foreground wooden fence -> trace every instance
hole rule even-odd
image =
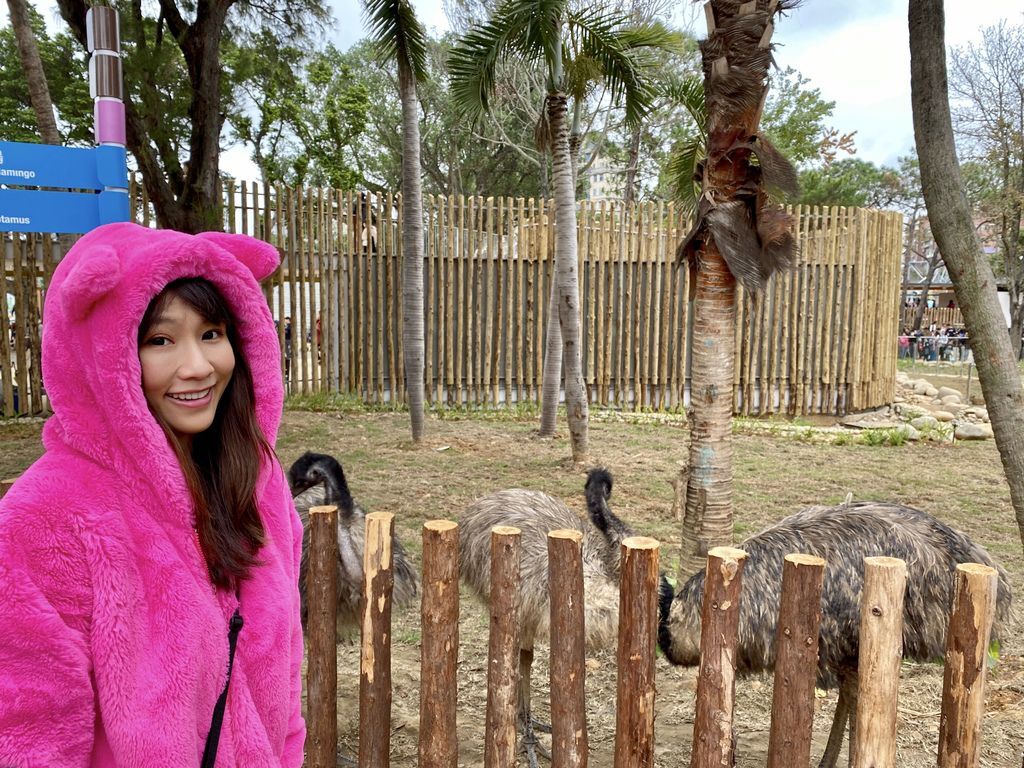
[[[795,269],[775,277],[756,301],[740,292],[736,331],[735,411],[744,414],[838,414],[888,403],[894,388],[901,220],[898,213],[859,209],[796,207],[800,257]],[[401,198],[391,195],[369,196],[321,190],[294,190],[246,184],[227,186],[224,229],[255,235],[279,246],[283,267],[263,283],[279,329],[290,392],[349,392],[369,402],[404,402],[401,327]],[[539,402],[547,305],[553,268],[554,216],[548,200],[426,197],[425,203],[424,287],[426,400],[437,407]],[[688,402],[692,316],[688,270],[676,267],[675,250],[687,227],[673,203],[581,203],[578,218],[584,371],[591,401],[604,407],[670,409]],[[0,312],[0,357],[6,345],[11,365],[0,366],[3,414],[43,412],[38,341],[42,297],[61,251],[49,236],[5,238],[5,281],[15,307],[13,319]],[[133,204],[140,223],[153,224],[150,208],[138,186],[133,186]]]
[[[424,525],[419,766],[453,768],[458,760],[456,661],[458,657],[458,527],[452,521],[430,521]],[[866,557],[859,637],[861,655],[850,764],[856,768],[895,768],[898,691],[906,568],[902,559]],[[618,675],[614,764],[617,768],[654,766],[655,663],[659,546],[653,539],[632,536],[622,543],[617,664]],[[783,568],[768,764],[771,768],[809,766],[824,559],[789,554]],[[995,611],[997,572],[988,566],[965,564],[957,567],[947,639],[938,752],[939,768],[969,768],[979,764],[987,652]],[[709,552],[702,613],[701,649],[690,768],[708,768],[735,764],[733,724],[741,585],[746,552],[722,546]],[[583,643],[581,535],[573,530],[549,533],[552,765],[562,768],[585,766],[588,760]],[[391,728],[390,627],[392,514],[379,512],[367,515],[364,571],[358,766],[387,768]],[[492,601],[488,657],[485,765],[496,768],[515,765],[519,657],[518,622],[519,529],[499,526],[492,530],[491,565]],[[326,570],[311,572],[307,583],[321,586],[309,592],[308,764],[312,768],[335,768],[337,722],[333,671],[337,669],[334,607],[334,506],[311,509],[314,536],[310,561]]]

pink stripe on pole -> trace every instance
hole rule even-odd
[[[114,144],[125,146],[126,142],[125,119],[125,111],[123,101],[112,99],[96,99],[94,107],[95,140],[97,144]]]

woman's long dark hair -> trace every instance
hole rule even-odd
[[[265,539],[265,533],[259,514],[255,493],[258,474],[264,458],[272,456],[272,451],[256,420],[254,391],[251,371],[243,354],[236,321],[225,300],[213,284],[203,278],[183,278],[169,283],[161,293],[151,301],[141,322],[138,337],[140,347],[154,321],[174,298],[180,299],[209,322],[224,325],[236,359],[233,374],[225,389],[210,428],[193,437],[191,451],[156,412],[151,411],[167,436],[183,470],[195,506],[195,526],[212,582],[218,587],[229,589],[245,577]]]

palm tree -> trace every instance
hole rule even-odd
[[[371,33],[380,59],[397,63],[399,88],[402,107],[402,186],[403,220],[402,235],[403,261],[402,283],[403,303],[402,331],[404,364],[413,443],[420,443],[424,429],[424,320],[423,297],[423,226],[417,84],[426,81],[427,37],[409,0],[363,0],[365,12],[371,26]]]
[[[505,58],[529,62],[544,61],[547,81],[545,108],[537,130],[538,145],[551,152],[555,193],[555,300],[548,305],[553,312],[557,306],[557,321],[561,330],[567,412],[574,462],[585,461],[588,450],[588,402],[583,380],[580,345],[575,196],[567,112],[573,68],[586,61],[591,71],[598,71],[614,101],[622,100],[629,125],[637,122],[650,108],[655,90],[644,77],[651,48],[672,46],[677,37],[660,26],[631,26],[628,17],[588,10],[572,10],[567,0],[503,0],[487,23],[469,30],[453,50],[450,62],[453,95],[460,106],[473,120],[488,111],[490,98],[495,93],[497,64]],[[545,361],[545,381],[557,362],[558,354],[550,354]],[[545,384],[545,402],[553,405],[557,398],[557,370],[552,395]]]
[[[682,538],[681,570],[689,569],[713,546],[732,543],[732,423],[737,280],[752,294],[760,290],[775,271],[791,264],[795,249],[790,215],[768,201],[768,190],[796,192],[796,171],[758,131],[772,57],[770,42],[774,15],[794,5],[794,0],[759,0],[742,3],[737,0],[712,0],[707,6],[708,38],[701,43],[707,121],[704,159],[693,169],[702,186],[692,230],[678,248],[678,257],[688,259],[695,303],[693,357],[691,381],[691,434]]]

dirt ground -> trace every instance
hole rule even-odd
[[[506,487],[541,488],[583,511],[583,472],[566,462],[569,450],[565,431],[551,441],[536,438],[534,419],[516,421],[491,415],[428,417],[425,445],[412,449],[406,413],[315,413],[288,409],[277,448],[285,467],[307,449],[335,454],[345,466],[352,493],[366,509],[395,512],[397,532],[418,569],[420,563],[422,522],[435,518],[455,518],[473,498]],[[841,502],[850,491],[856,498],[898,501],[928,510],[971,535],[1008,569],[1019,604],[1024,591],[1021,543],[993,443],[907,444],[900,446],[834,445],[817,439],[811,430],[779,431],[748,427],[739,421],[735,438],[735,497],[737,542],[808,504]],[[592,463],[607,466],[616,478],[612,507],[638,531],[662,541],[662,567],[675,570],[680,524],[673,516],[671,479],[687,450],[688,434],[683,423],[636,423],[617,414],[593,413],[590,433]],[[998,662],[989,671],[981,765],[992,768],[1019,768],[1024,747],[1024,631],[1019,616],[1006,629]],[[460,766],[483,766],[488,619],[485,611],[464,592],[461,606],[459,680]],[[391,765],[416,766],[419,701],[419,606],[411,605],[394,611],[392,660],[393,704]],[[903,664],[899,703],[898,764],[910,768],[935,765],[942,680],[941,664]],[[665,768],[688,764],[693,726],[695,670],[675,668],[659,657],[657,663],[656,764]],[[616,670],[613,650],[588,657],[587,718],[591,767],[608,768],[613,764]],[[772,685],[770,677],[741,678],[736,687],[737,766],[763,766],[766,761]],[[338,686],[341,749],[352,756],[358,747],[358,644],[352,640],[339,645]],[[0,478],[18,473],[40,453],[39,424],[0,424]],[[816,761],[823,750],[837,695],[832,691],[818,695],[812,758]],[[548,719],[547,648],[540,646],[535,658],[533,707],[539,719]]]

